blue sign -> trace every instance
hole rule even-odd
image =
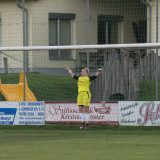
[[[36,125],[43,125],[45,124],[44,117],[44,102],[0,102],[0,125]]]
[[[14,123],[15,117],[17,110],[16,108],[0,108],[0,124],[11,124],[12,125]]]

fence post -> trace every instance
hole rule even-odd
[[[23,84],[24,82],[23,87],[23,101],[26,101],[26,97],[25,92],[26,92],[25,87],[26,89],[25,84],[25,78],[26,66],[25,62],[26,64],[26,51],[23,51]],[[25,33],[26,29],[25,31],[26,25],[25,21],[26,23],[25,18],[26,18],[25,13],[25,0],[23,0],[23,5],[22,6],[23,10],[22,8],[23,16],[23,46],[26,46],[26,31]]]
[[[158,48],[156,48],[156,99],[158,102]],[[158,0],[156,0],[156,41],[158,44]]]
[[[4,65],[4,73],[7,74],[8,74],[8,60],[5,56],[3,59]]]
[[[89,6],[90,8],[89,4],[89,0],[86,0],[86,13],[87,17],[86,15],[87,19],[87,25],[86,29],[87,35],[86,33],[87,37],[87,45],[89,45],[89,37],[90,39],[89,32],[89,27],[90,29],[89,22],[90,17],[89,12]],[[89,68],[89,49],[87,52],[87,68]]]

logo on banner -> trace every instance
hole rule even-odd
[[[0,124],[13,124],[14,122],[15,117],[17,110],[16,108],[0,108]]]
[[[141,117],[140,119],[139,117],[137,121],[138,125],[142,125],[143,126],[149,122],[150,120],[151,124],[156,124],[160,123],[158,122],[160,118],[160,104],[157,104],[157,105],[153,102],[149,102],[144,103],[140,106],[139,113]]]
[[[105,106],[105,102],[100,103],[103,105],[99,108],[98,106],[98,108],[94,107],[94,111],[97,113],[102,114],[110,114],[111,110],[111,107],[110,106],[108,107]]]

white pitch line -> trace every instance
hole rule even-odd
[[[160,145],[160,143],[150,143],[136,142],[106,142],[108,141],[104,142],[58,142],[56,139],[56,142],[49,142],[49,143],[64,144],[130,144],[145,145]]]

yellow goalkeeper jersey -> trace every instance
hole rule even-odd
[[[98,77],[96,76],[91,76],[93,77],[89,76],[83,77],[81,76],[79,77],[77,76],[75,74],[73,78],[79,81],[78,82],[77,84],[78,86],[78,92],[88,91],[89,92],[90,91],[89,88],[90,85],[92,80],[96,79]]]

